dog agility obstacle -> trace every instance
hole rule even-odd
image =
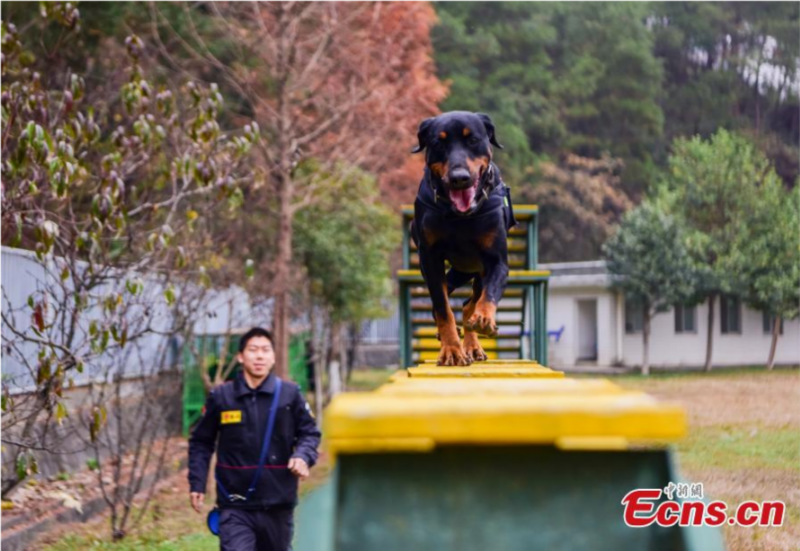
[[[430,304],[407,228],[414,209],[404,207],[404,268],[399,274],[401,369],[375,392],[339,394],[324,412],[323,443],[333,465],[330,479],[301,500],[296,523],[295,551],[653,551],[660,550],[719,551],[725,548],[717,528],[650,525],[639,529],[625,525],[621,500],[630,490],[663,487],[681,481],[670,445],[686,433],[685,412],[677,405],[659,402],[645,393],[626,390],[606,379],[573,379],[547,366],[546,300],[549,272],[537,270],[537,206],[520,204],[514,208],[520,225],[509,232],[509,285],[498,309],[499,337],[479,340],[490,359],[464,367],[440,367],[435,364],[440,345],[436,339]],[[469,295],[469,289],[453,292],[455,300]],[[459,321],[461,300],[451,305]]]
[[[678,405],[660,402],[642,392],[626,390],[605,379],[570,379],[535,362],[495,362],[458,368],[422,364],[397,374],[387,383],[372,393],[350,393],[337,396],[327,408],[324,424],[325,447],[334,465],[331,479],[302,500],[297,517],[296,551],[446,551],[671,550],[716,551],[724,548],[719,530],[706,527],[628,527],[623,520],[622,497],[635,488],[660,488],[681,481],[670,445],[686,433],[686,415]]]
[[[499,307],[497,320],[499,335],[493,338],[480,337],[480,342],[489,359],[534,359],[542,365],[547,365],[546,303],[549,271],[537,269],[538,259],[538,207],[534,205],[514,205],[514,211],[518,224],[508,232],[509,272],[507,288]],[[397,274],[399,284],[400,366],[405,367],[437,357],[440,347],[431,313],[431,302],[419,266],[419,256],[408,230],[413,214],[413,206],[407,205],[402,208],[403,218],[403,268]],[[472,293],[466,286],[451,294],[451,305],[457,321],[461,326],[462,301]]]

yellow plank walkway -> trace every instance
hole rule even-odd
[[[438,396],[433,400],[430,395],[396,395],[380,393],[341,394],[329,405],[325,419],[325,432],[330,454],[384,452],[391,451],[422,452],[429,451],[440,445],[474,445],[529,444],[554,445],[562,449],[625,449],[632,445],[657,442],[661,444],[681,438],[686,432],[685,414],[678,405],[658,402],[644,393],[626,391],[612,394],[545,394],[533,397],[529,395],[497,396],[488,401],[477,395]]]
[[[605,379],[563,379],[563,373],[546,368],[533,361],[495,361],[478,363],[467,367],[442,367],[429,362],[395,373],[388,383],[371,393],[350,393],[337,396],[326,409],[325,430],[328,451],[334,457],[338,454],[389,452],[428,452],[441,445],[552,445],[565,450],[622,450],[641,446],[662,447],[685,436],[687,428],[685,412],[679,405],[661,402],[642,392],[626,390]]]
[[[527,396],[550,395],[580,395],[617,394],[625,392],[623,388],[605,379],[534,378],[397,378],[392,383],[383,385],[374,392],[379,394],[390,395],[443,396],[474,395],[491,397],[523,395]]]
[[[525,364],[506,364],[496,361],[477,362],[469,366],[448,366],[424,365],[408,368],[407,373],[410,378],[516,378],[563,378],[565,373],[547,368],[535,363]]]

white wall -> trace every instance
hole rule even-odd
[[[95,380],[101,380],[114,372],[122,372],[124,377],[134,377],[152,372],[166,361],[179,361],[175,355],[177,342],[163,335],[168,332],[173,323],[173,314],[163,298],[164,284],[156,274],[134,274],[144,281],[144,289],[141,295],[129,304],[129,335],[141,331],[148,325],[155,331],[136,338],[122,350],[109,351],[99,356],[87,354],[89,343],[88,330],[91,319],[102,319],[97,303],[81,315],[76,327],[72,350],[93,358],[84,368],[83,373],[73,373],[72,377],[77,386]],[[2,311],[21,331],[31,334],[30,309],[27,304],[28,296],[39,291],[55,303],[59,303],[58,296],[62,291],[59,264],[52,257],[46,262],[39,262],[32,252],[3,246],[0,258],[0,277],[2,281]],[[247,294],[242,288],[232,287],[227,289],[212,290],[194,305],[195,329],[196,334],[225,332],[230,328],[248,328],[265,318],[254,313]],[[38,346],[16,338],[5,325],[2,330],[2,375],[3,387],[13,393],[26,392],[35,388],[34,381],[37,363]],[[117,277],[92,292],[98,296],[110,291],[124,289],[125,277]],[[56,325],[47,336],[58,342],[62,337]],[[9,354],[8,347],[12,345],[14,349]],[[62,284],[68,287],[71,279]],[[229,303],[233,305],[232,311],[228,307]]]
[[[653,366],[698,366],[704,364],[706,347],[708,307],[705,303],[696,307],[696,320],[697,332],[676,334],[674,330],[674,310],[658,314],[652,320],[652,329],[650,343],[650,361]],[[772,335],[763,333],[761,312],[751,310],[742,305],[742,334],[721,334],[720,302],[716,299],[714,307],[713,347],[712,362],[714,366],[764,364],[768,357]],[[800,319],[784,322],[784,332],[778,340],[775,361],[780,364],[800,364]],[[625,365],[642,365],[642,333],[623,334],[623,360]]]
[[[642,361],[642,332],[631,334],[624,333],[624,302],[617,308],[617,294],[608,288],[596,287],[561,287],[550,285],[548,301],[548,331],[566,326],[559,342],[549,341],[549,362],[552,367],[576,365],[578,356],[578,300],[597,299],[598,333],[598,354],[597,365],[606,366],[616,365],[639,366]],[[650,362],[653,366],[676,367],[702,366],[705,358],[707,319],[707,303],[696,307],[696,332],[676,334],[674,330],[674,310],[658,314],[653,318],[650,344]],[[742,307],[742,334],[721,334],[719,299],[715,303],[714,337],[712,362],[715,366],[764,364],[768,358],[771,336],[762,331],[762,313]],[[775,362],[779,364],[800,364],[800,320],[784,322],[784,332],[778,340]],[[617,331],[621,331],[621,358],[617,353]]]
[[[578,300],[597,300],[598,365],[613,365],[617,360],[615,352],[616,334],[616,308],[613,295],[609,290],[588,287],[582,288],[559,288],[550,287],[548,301],[548,330],[558,330],[563,324],[565,328],[558,343],[551,339],[548,344],[549,359],[550,365],[555,367],[575,364],[578,356]]]

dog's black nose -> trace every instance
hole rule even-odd
[[[459,188],[463,188],[468,187],[471,183],[471,176],[467,168],[458,167],[450,171],[450,181],[454,187]]]

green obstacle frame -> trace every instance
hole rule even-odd
[[[482,345],[491,358],[512,357],[519,359],[533,359],[542,365],[547,365],[547,302],[549,271],[537,270],[538,260],[538,207],[534,205],[515,205],[515,214],[518,224],[509,231],[509,275],[507,289],[503,299],[519,300],[519,305],[509,305],[509,300],[500,303],[498,311],[505,317],[497,322],[501,327],[501,336],[494,339],[481,339]],[[409,226],[413,216],[413,206],[404,206],[402,210],[403,216],[403,269],[397,273],[399,286],[399,326],[401,367],[409,367],[420,361],[435,358],[439,345],[430,338],[425,338],[432,330],[433,321],[430,312],[430,302],[419,267],[418,256],[409,234]],[[470,292],[466,289],[459,289],[452,297],[452,307],[460,324],[461,302]]]
[[[671,450],[645,451],[564,451],[542,446],[509,446],[488,448],[444,447],[428,454],[404,453],[349,455],[340,457],[329,481],[302,501],[297,515],[294,551],[406,551],[410,549],[446,551],[621,551],[721,551],[725,549],[720,530],[706,527],[664,527],[630,528],[624,524],[620,499],[633,488],[663,488],[671,481],[680,481]]]

